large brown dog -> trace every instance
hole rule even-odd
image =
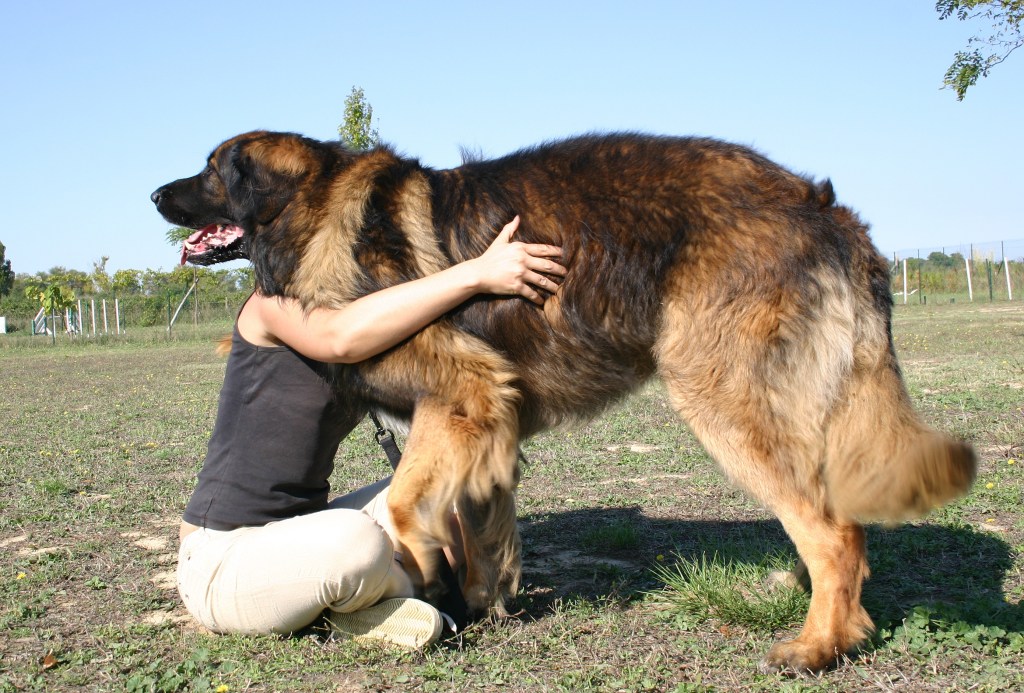
[[[770,669],[820,670],[863,641],[873,624],[860,603],[861,582],[868,575],[862,522],[913,518],[966,492],[975,474],[973,450],[925,427],[909,405],[890,335],[891,300],[886,266],[854,212],[836,204],[830,183],[815,185],[747,149],[713,140],[620,135],[575,138],[444,171],[430,170],[383,147],[364,153],[290,134],[254,131],[217,146],[201,174],[161,187],[152,198],[167,221],[200,230],[186,243],[185,257],[201,264],[239,256],[251,258],[260,292],[298,298],[306,306],[340,306],[377,289],[427,274],[482,253],[501,224],[521,214],[520,239],[562,245],[569,275],[542,309],[522,299],[477,299],[466,304],[380,357],[338,371],[339,385],[380,409],[412,418],[406,453],[394,480],[389,502],[401,542],[430,587],[436,546],[448,539],[445,518],[454,501],[462,513],[468,557],[467,600],[477,610],[499,605],[518,588],[520,550],[513,505],[519,440],[540,430],[593,416],[655,373],[664,379],[674,408],[728,475],[778,515],[800,555],[814,588],[807,620],[797,639],[777,643],[766,657]]]

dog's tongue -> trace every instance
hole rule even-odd
[[[228,245],[244,233],[240,227],[233,225],[210,224],[194,232],[183,242],[180,261],[182,265],[186,264],[189,255],[205,252],[211,249]]]
[[[203,237],[216,231],[217,225],[211,224],[196,231],[185,239],[182,245],[181,252],[180,263],[183,267],[186,264],[189,254],[195,251],[197,247],[202,241]]]
[[[185,242],[187,244],[196,244],[203,239],[204,236],[217,232],[218,224],[210,224],[196,231],[187,238]]]

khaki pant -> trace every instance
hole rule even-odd
[[[413,596],[412,583],[396,558],[386,500],[389,479],[334,500],[327,510],[254,527],[223,531],[199,529],[186,536],[180,547],[177,573],[179,593],[188,611],[207,628],[216,632],[255,633],[289,633],[307,627],[326,609],[344,613],[360,610],[387,598]]]

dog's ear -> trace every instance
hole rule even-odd
[[[321,168],[321,160],[314,148],[317,143],[297,135],[286,133],[254,133],[252,138],[235,142],[228,152],[229,157],[237,170],[243,175],[269,176],[277,180],[301,179]]]
[[[301,144],[291,144],[280,136],[273,133],[262,133],[251,139],[236,141],[219,154],[218,161],[218,172],[227,189],[237,219],[252,232],[256,230],[248,221],[260,225],[268,224],[280,214],[297,193],[310,168],[301,155]]]

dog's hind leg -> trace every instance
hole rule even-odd
[[[863,529],[859,524],[832,517],[825,507],[824,493],[814,489],[813,471],[815,451],[785,440],[783,436],[765,431],[763,425],[778,426],[786,423],[776,420],[755,424],[756,418],[709,402],[718,396],[714,394],[694,400],[686,393],[687,404],[678,407],[696,435],[728,474],[777,516],[793,542],[810,579],[812,590],[807,618],[799,635],[791,641],[776,643],[763,662],[769,670],[819,671],[830,666],[862,642],[874,628],[860,601],[862,581],[869,575]],[[679,397],[679,387],[669,387],[673,400]]]
[[[831,517],[825,506],[824,491],[816,489],[814,468],[818,450],[790,440],[770,427],[787,426],[786,422],[735,402],[723,407],[721,391],[699,394],[671,382],[668,389],[677,408],[697,436],[730,477],[744,487],[778,517],[793,542],[810,578],[812,593],[809,611],[802,631],[793,641],[777,643],[766,657],[765,666],[773,670],[818,671],[830,666],[840,656],[855,648],[873,629],[872,622],[860,603],[861,586],[868,573],[863,528],[858,524]]]
[[[795,639],[775,643],[761,663],[766,671],[816,672],[837,663],[840,657],[856,649],[874,630],[872,621],[860,601],[862,583],[869,576],[864,530],[861,525],[830,518],[809,506],[790,500],[781,507],[773,508],[796,547],[808,572],[812,588],[810,606],[803,628]]]
[[[854,312],[841,283],[829,287],[827,278],[809,288],[818,292],[816,301],[806,300],[807,283],[796,289],[772,282],[772,277],[759,277],[754,288],[741,292],[741,300],[717,301],[705,291],[681,291],[667,304],[662,335],[656,348],[660,371],[665,380],[673,406],[728,475],[779,517],[807,569],[813,589],[805,626],[795,639],[774,645],[764,663],[772,670],[820,671],[860,644],[874,626],[860,603],[861,585],[868,574],[863,529],[857,522],[833,516],[823,473],[829,412],[841,396],[853,360]]]

